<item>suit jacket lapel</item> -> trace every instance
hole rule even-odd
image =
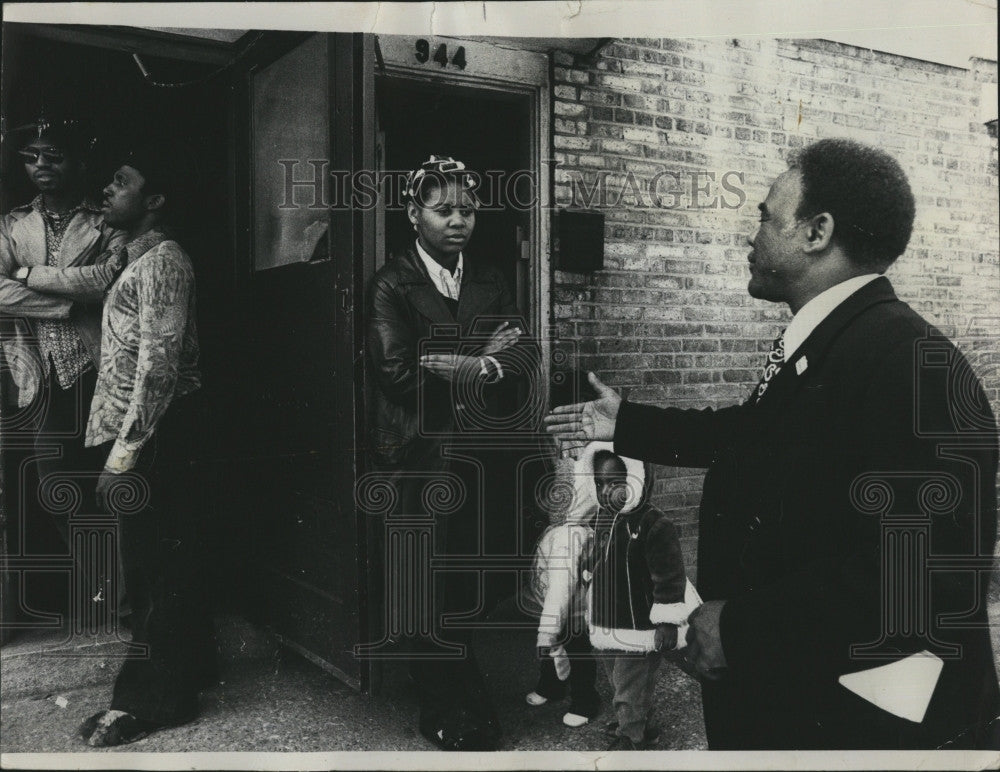
[[[11,228],[11,234],[17,245],[17,251],[26,266],[46,265],[47,249],[45,235],[45,224],[41,214],[34,209],[30,214],[14,223]],[[93,247],[101,235],[99,228],[95,227],[91,218],[77,214],[72,217],[62,238],[61,252],[72,252],[73,258],[69,265],[81,265],[89,256]]]
[[[72,249],[74,253],[73,258],[69,265],[82,264],[101,235],[99,228],[95,227],[92,218],[77,215],[73,217],[68,225],[62,240],[62,250]]]
[[[24,265],[28,266],[45,265],[47,252],[44,221],[41,214],[33,209],[28,215],[14,223],[11,227],[11,235],[16,245],[16,251]]]
[[[809,370],[820,366],[827,352],[840,333],[858,315],[874,305],[898,300],[889,280],[883,276],[872,281],[850,296],[838,306],[818,325],[773,378],[757,407],[771,408],[783,405],[798,389],[803,381],[803,377]]]
[[[419,283],[407,288],[407,298],[417,311],[434,323],[445,324],[454,324],[456,320],[451,314],[444,302],[443,298],[436,288],[429,284]]]

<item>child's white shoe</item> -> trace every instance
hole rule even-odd
[[[570,712],[566,712],[563,717],[563,723],[567,726],[574,728],[582,726],[588,723],[590,719],[585,716]]]
[[[532,691],[526,695],[526,702],[532,706],[539,706],[548,702],[548,699],[534,691]]]

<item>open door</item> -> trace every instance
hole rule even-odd
[[[243,477],[250,488],[248,527],[252,528],[261,617],[286,644],[356,688],[367,689],[370,677],[353,655],[353,646],[367,634],[365,526],[358,521],[353,493],[362,460],[364,363],[361,354],[363,280],[374,254],[372,211],[338,204],[329,182],[340,174],[374,169],[374,131],[363,105],[372,103],[371,39],[352,34],[313,34],[289,47],[287,38],[247,72],[246,93],[249,119],[247,183],[253,194],[245,237],[252,262],[249,273],[247,330],[249,458]]]

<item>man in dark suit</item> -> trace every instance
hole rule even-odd
[[[403,539],[424,552],[386,558],[385,572],[402,573],[406,565],[416,574],[385,576],[387,588],[400,587],[403,595],[387,600],[385,641],[359,647],[360,655],[378,656],[387,641],[405,638],[411,673],[420,697],[420,731],[437,746],[447,750],[494,750],[500,729],[471,647],[471,621],[489,605],[489,576],[470,574],[468,569],[431,573],[431,558],[473,559],[484,554],[511,554],[507,548],[516,529],[516,518],[492,505],[498,492],[490,488],[486,454],[497,443],[489,435],[506,424],[497,403],[497,392],[525,374],[530,359],[525,359],[518,311],[502,274],[496,269],[467,258],[464,252],[475,226],[477,205],[473,178],[459,161],[433,156],[407,179],[407,215],[417,235],[405,253],[388,262],[373,278],[367,334],[368,350],[375,383],[372,457],[399,499],[390,517],[408,520]],[[465,628],[443,623],[444,615],[464,615]]]
[[[896,161],[880,150],[845,140],[822,140],[804,149],[772,186],[760,209],[760,229],[749,241],[750,295],[789,306],[795,318],[771,348],[763,377],[744,404],[717,410],[666,409],[629,403],[591,374],[598,400],[557,409],[545,419],[551,432],[571,449],[584,440],[614,439],[616,453],[674,466],[707,467],[699,524],[698,588],[706,603],[691,616],[684,667],[701,679],[706,730],[710,749],[996,748],[1000,700],[988,629],[986,602],[996,531],[997,428],[981,385],[956,347],[897,297],[883,271],[906,249],[916,209],[906,176]],[[916,669],[928,673],[921,687],[911,675]],[[849,675],[867,670],[862,687]]]

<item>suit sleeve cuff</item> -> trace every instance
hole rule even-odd
[[[667,452],[665,456],[655,450],[651,456],[651,449],[660,449],[671,434],[665,425],[665,411],[654,406],[638,404],[625,400],[620,404],[613,440],[615,453],[628,457],[654,461],[666,465],[679,462],[678,454]]]

